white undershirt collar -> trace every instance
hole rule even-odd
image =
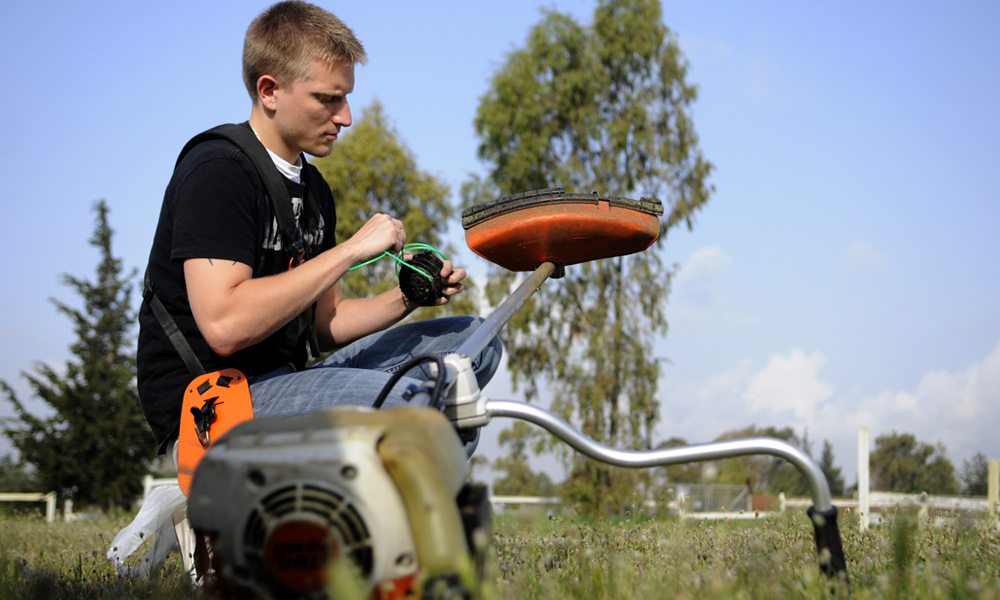
[[[301,175],[302,167],[301,154],[298,158],[295,164],[289,162],[270,150],[264,146],[280,173],[287,178],[297,183],[301,183]],[[255,136],[260,139],[258,134],[254,131]]]

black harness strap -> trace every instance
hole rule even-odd
[[[178,353],[189,371],[196,376],[206,373],[204,367],[196,355],[174,320],[158,297],[153,291],[149,276],[147,271],[144,275],[143,295],[148,301],[155,317],[165,332],[172,345]]]

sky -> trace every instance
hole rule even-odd
[[[688,78],[700,91],[692,113],[703,153],[713,164],[714,194],[690,231],[674,230],[662,249],[678,270],[666,306],[671,331],[654,348],[663,361],[658,437],[703,442],[745,425],[792,427],[818,444],[829,439],[850,484],[855,480],[858,427],[869,427],[873,437],[894,431],[914,433],[921,441],[944,445],[956,467],[976,452],[1000,458],[1000,68],[999,4],[991,2],[666,2],[663,16],[689,62]],[[244,28],[269,2],[46,2],[12,3],[0,25],[0,45],[11,90],[0,102],[5,119],[0,172],[10,187],[1,200],[11,256],[0,264],[0,280],[9,286],[0,303],[0,375],[36,410],[21,374],[41,361],[57,367],[66,362],[73,330],[47,299],[75,300],[61,275],[92,276],[98,255],[87,243],[94,224],[93,203],[102,197],[110,206],[116,256],[142,271],[175,155],[190,136],[215,124],[246,120],[250,105],[239,74]],[[589,23],[593,1],[514,1],[499,3],[449,1],[321,3],[350,25],[369,51],[351,99],[356,119],[376,98],[422,169],[446,181],[457,204],[459,187],[473,173],[484,173],[472,124],[478,101],[508,53],[520,47],[545,8],[557,10]],[[517,398],[503,369],[485,390],[491,398]],[[499,455],[494,436],[507,422],[488,426],[480,452],[489,459]],[[461,255],[473,276],[485,272],[483,261],[468,251]],[[0,400],[0,418],[13,412]]]

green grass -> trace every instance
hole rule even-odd
[[[557,517],[520,518],[501,515],[494,526],[495,555],[490,587],[496,597],[553,600],[561,598],[615,599],[650,598],[818,598],[838,592],[818,571],[811,529],[804,514],[793,513],[783,518],[732,523],[661,520],[594,520]],[[921,526],[910,516],[900,514],[862,535],[850,518],[841,524],[851,581],[848,585],[851,598],[1000,598],[1000,532],[980,521],[963,528]],[[42,518],[31,516],[0,516],[0,598],[191,598],[200,596],[189,589],[176,554],[149,580],[119,578],[104,556],[111,538],[130,518],[126,515],[94,521],[46,524]]]
[[[111,540],[120,528],[130,522],[131,514],[91,521],[45,523],[45,519],[34,515],[20,516],[7,514],[0,517],[0,599],[77,599],[161,598],[165,599],[200,598],[189,586],[181,565],[180,558],[176,553],[164,564],[157,574],[148,580],[120,578],[105,556]]]
[[[819,573],[811,528],[804,514],[791,514],[784,518],[742,522],[669,521],[577,522],[556,518],[548,522],[500,522],[496,532],[500,592],[503,597],[551,599],[560,598],[817,598],[831,592],[831,582]],[[1000,598],[1000,533],[981,524],[966,529],[918,527],[910,516],[898,515],[889,525],[861,534],[853,520],[841,524],[851,581],[848,585],[852,598]]]

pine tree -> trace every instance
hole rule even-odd
[[[95,204],[96,225],[89,243],[98,249],[100,257],[93,282],[66,274],[62,279],[82,298],[82,309],[52,298],[58,312],[71,319],[76,338],[69,348],[72,356],[61,371],[45,363],[38,363],[33,373],[22,372],[34,395],[51,409],[51,416],[40,417],[27,410],[7,381],[0,381],[0,385],[17,416],[5,422],[4,430],[25,462],[33,467],[39,484],[46,490],[56,490],[61,497],[74,500],[79,505],[99,505],[105,507],[128,507],[142,491],[141,480],[154,453],[153,441],[140,410],[135,383],[135,363],[132,329],[136,320],[131,301],[134,273],[123,275],[122,261],[112,255],[112,230],[108,224],[108,205],[102,200]]]
[[[985,455],[981,453],[977,453],[970,458],[964,461],[960,476],[961,484],[961,490],[963,494],[974,496],[983,496],[987,495],[988,489],[988,461]]]
[[[819,465],[825,476],[833,496],[842,496],[845,492],[845,483],[841,467],[835,466],[832,445],[828,440],[824,440],[822,453]]]
[[[679,224],[691,225],[695,214],[706,203],[712,190],[708,180],[712,167],[701,155],[689,108],[698,94],[686,80],[688,66],[671,32],[664,24],[659,0],[602,0],[597,4],[592,25],[585,28],[568,15],[550,11],[530,32],[525,46],[508,55],[479,104],[475,124],[480,140],[479,153],[490,169],[485,180],[473,179],[462,188],[466,204],[477,203],[528,190],[558,186],[574,192],[660,198],[667,208],[661,226],[660,242]],[[549,385],[555,410],[597,440],[616,447],[652,448],[653,429],[659,417],[656,394],[660,365],[652,349],[655,340],[666,332],[665,306],[671,274],[657,246],[647,252],[570,267],[562,280],[550,282],[525,304],[503,333],[514,385],[525,384],[528,399],[537,397],[540,386]],[[632,500],[640,477],[631,471],[613,470],[588,459],[573,459],[566,491],[583,509],[598,512],[617,509]],[[514,275],[495,270],[487,291],[493,303],[509,293]]]

